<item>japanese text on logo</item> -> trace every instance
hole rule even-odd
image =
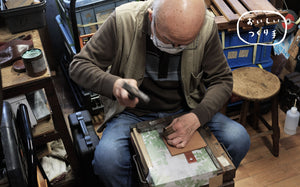
[[[243,13],[239,18],[237,24],[237,34],[240,40],[241,40],[245,43],[251,45],[255,45],[255,44],[259,45],[263,45],[270,46],[279,44],[284,41],[285,38],[287,33],[287,22],[284,16],[278,12],[265,10],[253,10],[255,11],[251,11]],[[248,14],[252,14],[253,13],[270,13],[279,15],[281,17],[285,24],[285,30],[284,34],[282,38],[279,42],[273,43],[258,43],[260,42],[254,43],[250,42],[241,37],[240,32],[240,24],[242,19],[243,21],[245,17],[246,18]],[[259,29],[254,29],[248,32],[251,38],[255,37],[256,36],[260,37],[261,36],[267,36],[271,35],[271,39],[275,39],[276,35],[276,31],[275,29],[271,29],[267,27],[262,27]],[[245,23],[249,26],[264,25],[268,26],[269,25],[273,25],[281,22],[281,19],[277,19],[269,20],[269,18],[261,19],[257,19],[249,17],[249,18],[245,19],[248,21]]]

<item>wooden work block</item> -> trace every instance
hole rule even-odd
[[[26,97],[30,106],[37,121],[37,122],[41,122],[41,121],[50,119],[51,112],[50,111],[44,91],[42,89],[26,94]]]
[[[48,120],[50,121],[43,121],[41,122],[32,129],[32,133],[34,138],[47,135],[47,134],[54,133],[55,131],[54,125],[52,119]]]

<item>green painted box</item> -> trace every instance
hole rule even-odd
[[[207,147],[192,151],[197,161],[198,162],[190,163],[189,164],[184,154],[180,154],[172,157],[166,146],[157,130],[148,131],[148,132],[139,133],[134,129],[131,135],[138,158],[138,162],[139,174],[145,179],[141,181],[149,186],[162,186],[166,187],[171,186],[202,186],[209,185],[210,179],[219,175],[222,171],[221,167],[214,156],[210,150],[208,146]]]

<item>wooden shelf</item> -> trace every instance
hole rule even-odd
[[[3,92],[3,99],[6,99],[38,90],[44,89],[48,103],[52,113],[50,121],[44,121],[40,123],[32,129],[32,133],[34,138],[34,145],[42,144],[58,139],[62,139],[65,148],[68,156],[68,160],[70,163],[72,170],[75,174],[79,173],[79,165],[78,160],[68,128],[66,124],[53,82],[48,65],[47,59],[45,55],[44,50],[38,30],[32,30],[16,34],[11,34],[7,28],[0,27],[0,33],[1,37],[0,42],[6,42],[22,35],[28,36],[27,35],[31,34],[33,42],[35,48],[42,49],[47,69],[46,73],[40,76],[36,77],[31,77],[24,73],[18,73],[13,70],[11,66],[6,67],[1,69]]]

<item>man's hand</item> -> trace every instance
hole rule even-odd
[[[122,87],[125,82],[130,85],[138,89],[136,80],[134,79],[119,79],[114,83],[113,90],[113,94],[117,100],[120,104],[125,106],[128,107],[132,107],[132,108],[136,106],[136,105],[139,101],[140,100],[136,97],[132,99],[129,98],[129,93],[123,88]]]
[[[200,126],[201,125],[197,117],[194,113],[190,113],[186,114],[174,119],[170,125],[166,128],[172,128],[175,132],[167,136],[167,143],[177,148],[184,148],[187,144],[191,138],[194,133]]]

